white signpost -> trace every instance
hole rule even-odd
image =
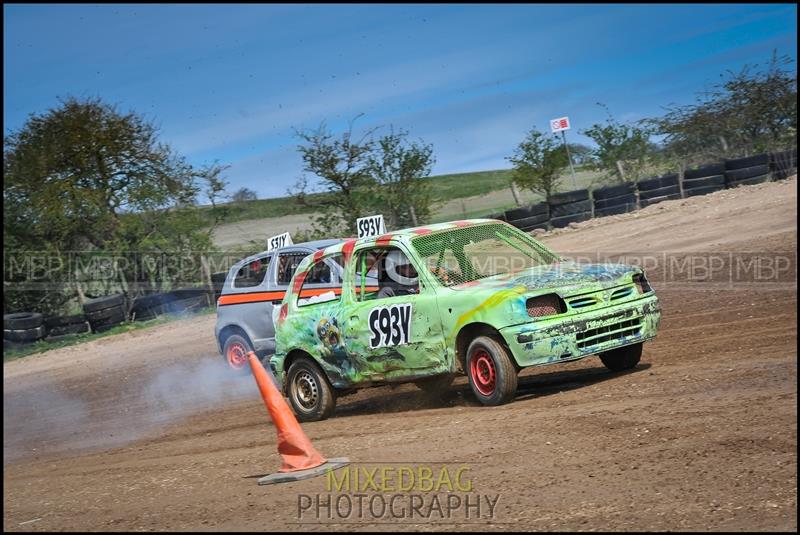
[[[570,153],[566,142],[565,131],[571,129],[568,116],[550,120],[551,132],[555,133],[561,132],[563,142],[568,158],[574,187],[577,189],[577,184]]]
[[[291,245],[293,244],[290,234],[286,231],[285,233],[272,237],[267,240],[267,251],[271,251],[275,249]]]
[[[383,216],[384,215],[380,214],[357,219],[357,226],[358,238],[378,236],[386,233]]]
[[[561,118],[554,119],[550,121],[551,129],[552,133],[562,132],[570,129],[569,117],[563,117]]]

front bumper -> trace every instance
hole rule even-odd
[[[568,317],[534,321],[501,329],[500,332],[519,366],[524,367],[578,359],[583,357],[651,339],[656,336],[661,316],[661,308],[657,297],[653,294],[638,300]]]

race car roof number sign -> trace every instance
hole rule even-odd
[[[553,133],[555,133],[570,129],[569,117],[563,117],[561,118],[554,119],[550,121],[551,131]]]
[[[293,244],[290,234],[286,231],[285,233],[269,238],[267,242],[267,251],[271,251],[278,248],[289,246]]]
[[[383,216],[381,215],[374,215],[357,219],[357,226],[358,238],[379,236],[386,233]]]

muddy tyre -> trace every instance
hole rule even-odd
[[[487,336],[479,336],[472,341],[467,349],[466,362],[466,369],[470,386],[477,399],[484,405],[493,406],[508,403],[514,398],[517,387],[517,370],[515,365],[504,346],[494,339]]]
[[[601,360],[606,367],[613,371],[621,371],[634,368],[639,362],[641,357],[643,345],[642,343],[626,346],[603,353],[599,355]]]
[[[324,420],[330,416],[335,408],[336,400],[335,393],[327,378],[317,364],[307,358],[301,358],[292,363],[288,371],[287,382],[288,397],[298,421],[304,422]]]
[[[249,366],[247,354],[253,349],[249,341],[246,337],[239,334],[232,334],[225,339],[222,354],[229,369],[235,373],[244,374],[249,373]]]

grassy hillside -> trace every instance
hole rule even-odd
[[[468,173],[434,176],[424,179],[431,182],[433,196],[438,200],[447,201],[452,199],[482,195],[490,192],[509,188],[511,170],[493,170]],[[280,217],[311,212],[309,208],[301,206],[292,197],[282,197],[226,204],[231,210],[224,223],[232,223],[248,220]],[[322,201],[326,194],[322,193],[309,195],[309,200]],[[200,211],[207,211],[208,207],[200,207]]]
[[[482,217],[516,207],[516,203],[510,189],[511,170],[492,170],[478,172],[443,175],[428,178],[431,184],[433,194],[437,201],[433,207],[431,222],[441,222],[457,219]],[[229,248],[251,242],[262,244],[269,236],[287,232],[294,234],[310,230],[309,210],[298,206],[292,198],[279,198],[244,202],[236,206],[232,216],[215,230],[214,241],[220,247]],[[596,183],[601,174],[591,171],[576,171],[577,188],[584,188]],[[522,190],[520,194],[523,204],[530,204],[541,201],[541,197],[529,191]],[[576,189],[568,172],[562,179],[561,191]]]

